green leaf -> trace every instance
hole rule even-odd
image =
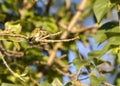
[[[11,33],[16,33],[16,34],[20,33],[22,28],[20,24],[16,24],[13,22],[6,22],[5,25],[5,30]]]
[[[118,36],[119,38],[120,34],[120,30],[118,25],[117,27],[115,27],[109,30],[105,31],[105,33],[108,39],[109,38],[115,36],[117,37]]]
[[[12,5],[13,4],[13,0],[11,0],[7,1],[9,0],[6,1],[7,3]]]
[[[120,63],[120,51],[117,55],[118,57],[117,62]]]
[[[88,53],[89,58],[100,58],[103,54],[101,50],[95,50]]]
[[[27,63],[27,64],[34,61],[42,61],[43,57],[41,53],[39,48],[30,48],[32,49],[28,49],[26,52],[26,57],[24,59],[25,63]]]
[[[9,9],[5,4],[1,4],[1,8],[4,12],[8,12],[9,10]]]
[[[85,60],[79,60],[81,59],[77,57],[77,58],[74,59],[72,63],[74,64],[77,70],[78,70],[82,67],[90,64],[90,63],[93,58],[92,58]]]
[[[120,2],[120,0],[110,0],[112,4],[113,3],[119,4]]]
[[[50,33],[54,33],[58,31],[58,28],[56,24],[52,22],[44,22],[43,25],[44,27],[43,28]]]
[[[28,44],[29,43],[25,40],[23,40],[23,41],[18,44],[20,44],[20,48],[25,49],[27,48]]]
[[[92,51],[88,54],[89,58],[99,58],[112,48],[114,47],[112,46],[116,46],[116,47],[120,45],[120,39],[119,41],[120,37],[119,36],[115,37],[117,36],[114,37],[114,36],[110,38],[109,38],[108,42],[104,47],[102,50],[98,50]]]
[[[6,17],[6,15],[4,14],[0,14],[0,22],[4,22],[4,21]]]
[[[65,16],[66,9],[64,5],[60,6],[60,7],[56,14],[61,17]],[[70,16],[68,16],[67,16],[64,18],[61,19],[67,19],[65,18]]]
[[[119,36],[119,32],[120,34],[119,29],[119,23],[116,21],[112,21],[108,22],[102,25],[99,29],[94,37],[96,42],[101,43],[108,39],[109,38],[113,36]]]
[[[72,82],[68,82],[63,86],[72,86]]]
[[[28,20],[33,23],[35,26],[36,27],[41,28],[39,27],[44,27],[42,28],[50,33],[56,33],[58,30],[58,26],[57,26],[54,18],[52,17],[46,16],[48,17],[37,17],[39,16],[35,17],[31,19]]]
[[[14,45],[13,44],[12,42],[8,41],[3,41],[3,46],[4,44],[5,49],[10,50],[12,49]]]
[[[103,55],[110,49],[111,45],[109,42],[108,42],[101,51],[101,57]]]
[[[107,36],[109,38],[113,36],[117,36],[115,37],[120,36],[120,32],[105,32],[105,33]]]
[[[72,43],[71,43],[69,47],[70,50],[76,51],[76,45]]]
[[[110,30],[114,28],[119,26],[119,22],[117,21],[112,21],[108,22],[102,25],[99,29],[100,30]],[[112,30],[115,31],[120,29],[114,29],[116,30]]]
[[[111,37],[109,40],[110,45],[118,45],[119,47],[120,43],[120,37],[118,36],[114,36],[116,37]]]
[[[34,15],[33,11],[30,11],[25,9],[24,12],[23,20],[24,19],[28,17],[31,17],[31,18],[34,17]],[[30,18],[29,18],[29,19],[30,19]]]
[[[14,84],[6,83],[2,83],[2,85],[0,86],[22,86],[18,84]]]
[[[41,86],[53,86],[47,82],[44,82],[39,85]]]
[[[28,0],[29,3],[33,3],[33,0]]]
[[[95,50],[88,53],[88,57],[91,58],[101,58],[110,48],[110,43],[108,42],[104,47],[102,50]]]
[[[41,23],[42,21],[43,29],[44,29],[50,33],[54,33],[58,31],[58,28],[55,21],[53,17],[46,16],[48,17],[43,17]]]
[[[109,52],[109,50],[111,47],[109,43],[107,44],[106,44],[104,48],[101,50],[92,51],[88,54],[89,58],[94,58],[98,59],[102,57],[108,50]]]
[[[95,42],[100,43],[101,43],[108,39],[107,35],[102,31],[98,31],[96,35],[94,36],[95,40]]]
[[[118,35],[117,37],[115,36],[112,37],[110,37],[107,44],[106,44],[102,50],[98,50],[92,51],[88,54],[89,58],[99,58],[112,48],[113,49],[115,45],[116,47],[120,45],[120,39],[119,41],[120,37]]]
[[[105,81],[105,77],[102,76],[98,77],[94,75],[90,76],[90,78],[91,86],[100,86],[103,81]]]
[[[120,86],[120,78],[117,78],[116,82],[116,86]]]
[[[8,76],[7,75],[7,80],[8,80],[14,83],[16,82],[16,77],[15,77],[12,75]]]
[[[56,77],[52,83],[52,86],[63,86],[59,79],[57,78]]]
[[[17,50],[20,50],[20,46],[19,43],[15,42],[13,42],[13,43]]]
[[[109,13],[108,12],[113,6],[109,0],[96,0],[93,7],[93,10],[98,22],[100,22],[105,15],[105,14]]]

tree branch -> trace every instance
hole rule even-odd
[[[104,82],[102,83],[106,86],[115,86],[111,84],[106,82]]]
[[[82,0],[82,1],[79,5],[78,10],[71,20],[66,31],[61,35],[61,39],[63,39],[67,38],[67,37],[69,33],[67,30],[72,30],[72,29],[78,20],[81,14],[82,14],[82,10],[86,9],[85,8],[85,6],[87,2],[87,0]],[[51,55],[50,55],[48,60],[47,63],[48,66],[51,66],[54,61],[54,59],[56,56],[57,49],[60,48],[58,47],[62,45],[62,43],[57,43],[54,47],[52,53],[51,51]],[[80,12],[80,10],[81,10],[81,11]]]
[[[23,35],[18,34],[14,34],[4,33],[0,33],[0,36],[9,36],[14,37],[18,37],[26,39],[28,39],[28,37]]]
[[[95,29],[97,30],[99,27],[99,25],[97,24],[92,25],[94,26],[86,27],[81,27],[79,28],[73,27],[73,29],[68,31],[71,33],[79,33],[92,30]],[[66,25],[62,23],[58,23],[59,26],[66,30],[67,30],[67,26]]]
[[[52,0],[48,0],[48,2],[46,6],[46,13],[49,14],[49,10],[52,3]]]
[[[71,6],[70,0],[65,0],[66,9],[68,9],[66,10],[70,9],[70,4]]]

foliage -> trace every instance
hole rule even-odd
[[[64,84],[64,86],[76,85],[81,86],[86,86],[86,83],[81,83],[82,80],[78,78],[76,79],[81,73],[79,73],[79,69],[86,68],[88,71],[88,77],[90,80],[90,85],[99,86],[105,82],[105,76],[97,69],[96,65],[106,62],[100,59],[102,56],[109,51],[116,56],[120,57],[120,40],[119,42],[120,36],[120,27],[118,21],[110,21],[101,25],[102,20],[106,17],[107,13],[115,9],[118,13],[118,18],[120,11],[120,0],[82,0],[79,5],[73,3],[69,4],[69,0],[67,0],[62,4],[57,0],[48,0],[47,3],[41,0],[1,0],[0,3],[0,61],[0,85],[3,86],[63,86],[62,79],[63,75],[71,77],[71,81]],[[80,54],[76,48],[75,40],[80,40],[86,47],[88,43],[88,38],[94,35],[94,37],[99,46],[101,43],[107,42],[105,46],[104,46],[102,50],[94,50],[89,52],[87,60]],[[101,26],[87,28],[81,25],[81,23],[91,14],[96,17],[93,20]],[[76,58],[72,62],[68,62],[69,58],[67,60],[69,50],[72,50],[75,54]],[[77,70],[74,74],[70,73],[69,68],[69,64],[74,64]],[[61,57],[57,58],[56,54],[59,49],[62,53]],[[91,31],[97,28],[100,29],[95,33]],[[98,77],[92,69],[100,74]],[[45,77],[44,82],[39,81],[44,78]],[[57,2],[60,5],[56,5]],[[52,12],[51,9],[55,9]],[[51,13],[56,10],[57,8],[56,12]],[[118,62],[120,61],[118,57]],[[40,2],[42,5],[41,7]]]

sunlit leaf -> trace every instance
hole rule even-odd
[[[100,56],[104,55],[108,50],[109,52],[109,50],[111,46],[112,45],[108,42],[103,48],[101,51],[101,55]]]
[[[102,31],[100,32],[101,31],[97,32],[97,34],[93,37],[95,38],[95,42],[100,43],[101,43],[108,39],[107,35],[103,32]]]
[[[41,86],[53,86],[47,82],[44,82],[39,85]]]
[[[0,86],[20,86],[22,85],[16,84],[6,83],[2,83],[2,85]]]
[[[3,41],[3,46],[4,44],[5,49],[11,50],[13,47],[13,43],[9,41]]]
[[[12,5],[14,0],[8,0],[6,1],[7,3]]]
[[[11,75],[6,77],[8,78],[7,79],[14,83],[16,82],[16,77],[15,77]]]
[[[109,43],[112,45],[120,45],[120,39],[119,41],[120,37],[116,36],[118,37],[112,37],[109,39]]]
[[[118,57],[117,62],[120,63],[120,51],[117,55]]]
[[[105,77],[101,76],[98,76],[98,77],[94,75],[90,76],[90,78],[91,86],[100,86],[103,81],[105,81]]]
[[[116,82],[118,86],[120,85],[120,78],[117,78]]]
[[[103,54],[101,50],[93,50],[95,51],[90,51],[92,52],[88,53],[89,58],[96,58],[101,57],[102,53]]]
[[[20,46],[19,43],[15,42],[13,42],[13,43],[17,50],[20,50]]]
[[[1,7],[4,12],[8,12],[9,10],[9,9],[5,4],[1,4]]]
[[[34,15],[33,11],[24,10],[24,14],[23,19],[24,19],[28,17],[29,17],[33,18],[34,16]]]
[[[52,85],[53,86],[63,86],[59,79],[57,78],[53,80]]]
[[[71,50],[75,51],[76,49],[76,45],[75,44],[71,44],[69,48]]]
[[[108,50],[109,52],[110,47],[111,49],[111,44],[108,42],[103,48],[102,50],[94,50],[88,53],[88,57],[91,58],[101,58]]]
[[[119,36],[119,25],[117,21],[110,21],[112,22],[108,22],[102,25],[97,32],[97,34],[93,37],[95,37],[95,41],[99,43],[101,43],[108,39],[109,38],[113,36]]]
[[[43,23],[43,29],[44,29],[49,32],[52,33],[54,33],[58,31],[58,29],[57,25],[53,22],[47,22],[49,21]]]
[[[87,66],[85,65],[90,65],[90,61],[91,62],[93,58],[88,59],[84,60],[79,60],[81,59],[77,57],[77,58],[74,59],[72,63],[74,64],[77,70],[78,70],[82,67]]]
[[[112,7],[113,6],[109,0],[96,0],[93,7],[94,12],[98,22],[100,22],[102,19],[109,11]]]
[[[14,22],[6,22],[5,25],[6,30],[5,28],[5,30],[11,33],[20,33],[22,28],[20,24],[14,24]]]
[[[28,45],[27,41],[25,40],[23,40],[23,41],[19,43],[21,48],[22,49],[26,49]]]

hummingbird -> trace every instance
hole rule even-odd
[[[31,42],[36,42],[49,43],[62,42],[66,42],[78,39],[80,38],[78,36],[70,39],[63,39],[57,40],[53,40],[45,39],[51,37],[51,36],[55,36],[61,33],[61,31],[53,34],[48,34],[47,31],[45,31],[39,28],[36,28],[31,32],[29,40]]]
[[[47,34],[47,32],[43,30],[39,29],[41,28],[36,28],[31,32],[30,36],[29,41],[34,41],[38,42],[41,38]]]

